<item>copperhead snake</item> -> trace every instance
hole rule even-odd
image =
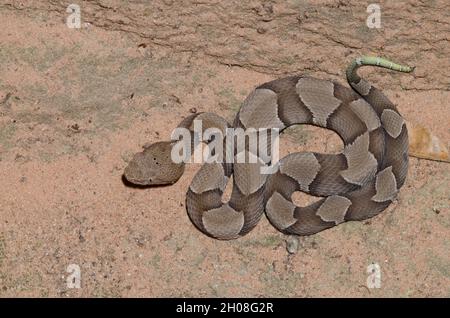
[[[344,150],[338,154],[327,154],[303,152],[289,154],[278,162],[278,169],[274,174],[265,175],[260,173],[261,166],[268,163],[260,160],[255,163],[204,163],[193,179],[186,194],[186,207],[190,219],[199,230],[213,238],[226,240],[241,237],[252,230],[265,212],[272,225],[285,234],[310,235],[348,221],[363,220],[375,216],[389,206],[405,181],[408,169],[408,135],[405,122],[393,103],[378,89],[357,75],[358,68],[365,65],[377,66],[401,72],[411,72],[415,68],[399,65],[378,57],[362,57],[353,61],[347,70],[347,80],[352,89],[335,82],[303,76],[292,76],[274,80],[258,86],[244,101],[231,127],[224,119],[213,113],[196,113],[183,120],[178,127],[187,128],[194,135],[193,120],[202,120],[203,129],[214,127],[224,131],[229,127],[248,129],[253,128],[277,128],[281,130],[295,124],[310,124],[329,129],[337,133],[344,143]],[[174,184],[184,172],[184,163],[176,163],[171,160],[171,153],[175,141],[166,141],[144,146],[144,151],[135,154],[124,171],[124,176],[129,182],[139,185]],[[295,191],[300,191],[323,198],[305,207],[296,206],[290,198]],[[233,174],[233,187],[230,201],[222,203],[222,196],[228,180]]]

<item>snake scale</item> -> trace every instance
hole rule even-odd
[[[254,228],[265,212],[271,224],[284,234],[311,235],[347,221],[362,220],[375,216],[385,209],[395,198],[406,178],[408,167],[408,137],[405,122],[392,102],[378,89],[359,76],[356,71],[363,65],[377,66],[401,72],[412,72],[414,67],[402,66],[381,58],[364,56],[354,60],[347,70],[347,80],[352,89],[335,82],[304,76],[292,76],[274,80],[258,86],[244,101],[231,127],[224,119],[213,113],[196,113],[183,120],[178,127],[188,128],[194,135],[193,120],[202,120],[203,129],[215,127],[224,132],[228,128],[277,128],[282,130],[292,125],[309,124],[329,129],[337,133],[344,143],[344,150],[338,154],[328,154],[304,152],[292,153],[281,159],[275,173],[266,175],[260,173],[260,167],[268,163],[261,160],[251,163],[204,163],[193,179],[186,194],[186,206],[190,219],[199,230],[216,239],[234,239],[245,235]],[[144,150],[136,154],[125,169],[124,176],[129,182],[140,185],[152,185],[171,184],[177,181],[184,172],[184,163],[176,163],[171,160],[171,152],[175,141],[166,141],[144,146]],[[292,201],[291,197],[295,190],[323,198],[305,207],[296,206]],[[222,203],[222,195],[231,176],[233,176],[233,186],[230,201]]]

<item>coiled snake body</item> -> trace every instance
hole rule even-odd
[[[264,175],[259,172],[264,163],[260,160],[255,163],[205,163],[195,176],[187,192],[186,200],[187,210],[192,221],[199,230],[212,237],[219,239],[233,239],[244,235],[254,228],[265,211],[270,222],[280,231],[287,234],[310,235],[332,227],[346,221],[367,219],[383,211],[392,201],[405,181],[408,167],[408,138],[405,122],[394,106],[382,92],[357,75],[357,69],[364,65],[374,65],[402,72],[411,72],[414,68],[398,65],[384,59],[373,57],[362,57],[354,61],[347,70],[347,79],[353,90],[333,82],[309,77],[295,76],[278,79],[259,86],[247,97],[235,118],[233,128],[277,128],[281,130],[296,124],[311,124],[335,131],[343,139],[344,149],[341,154],[327,154],[302,152],[290,154],[279,161],[279,167],[275,174]],[[125,169],[124,176],[130,182],[141,185],[172,184],[180,178],[184,170],[184,163],[175,163],[170,159],[174,141],[167,141],[145,146],[144,151],[136,154]],[[215,127],[224,132],[229,125],[223,118],[211,113],[197,113],[183,120],[178,127],[185,127],[194,133],[193,120],[202,120],[203,129]],[[305,207],[300,207],[293,204],[291,197],[296,190],[324,198]],[[230,175],[233,175],[233,188],[230,201],[222,203],[222,195]]]

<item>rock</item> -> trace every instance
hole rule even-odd
[[[262,34],[266,33],[267,31],[268,30],[262,27],[258,27],[257,29],[257,33]]]
[[[299,240],[298,236],[294,235],[290,235],[286,240],[286,248],[289,254],[296,254],[298,250],[299,246]]]

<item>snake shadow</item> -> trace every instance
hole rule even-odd
[[[131,182],[126,179],[124,175],[121,175],[121,179],[123,184],[128,187],[131,188],[141,189],[158,188],[163,188],[171,186],[171,184],[163,185],[138,185]]]

